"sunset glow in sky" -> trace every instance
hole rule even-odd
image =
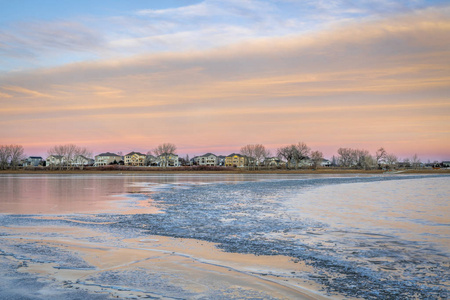
[[[24,146],[26,154],[46,156],[47,149],[54,145],[71,143],[91,149],[95,155],[101,152],[147,152],[165,141],[176,144],[180,155],[199,155],[208,152],[227,155],[248,144],[262,144],[274,151],[278,147],[303,141],[329,159],[341,147],[362,148],[374,153],[380,146],[402,158],[412,157],[416,152],[422,160],[450,160],[450,4],[446,1],[372,0],[354,1],[231,0],[177,1],[33,1],[0,1],[0,144],[19,144]]]

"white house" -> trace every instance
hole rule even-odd
[[[179,157],[178,155],[171,153],[166,153],[159,155],[157,158],[157,162],[158,166],[167,167],[176,167],[180,166]]]
[[[198,165],[207,166],[215,166],[219,164],[218,156],[215,155],[211,153],[208,153],[201,156],[196,157],[196,162]]]
[[[115,162],[118,163],[122,160],[122,157],[116,154],[107,152],[108,153],[102,153],[96,156],[95,157],[95,166],[103,166],[111,164]]]
[[[42,157],[30,156],[23,162],[23,166],[35,166],[35,167],[43,164],[44,161]]]
[[[47,157],[46,161],[46,165],[51,167],[56,166],[60,166],[65,164],[66,162],[66,160],[64,156],[58,155],[51,155]]]
[[[85,157],[86,156],[80,155],[76,155],[78,156],[75,156],[71,164],[73,166],[90,166],[94,164],[95,162],[93,159]]]

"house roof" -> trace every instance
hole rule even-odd
[[[231,157],[235,156],[242,157],[247,157],[245,156],[240,154],[234,153],[231,154],[226,157]]]
[[[212,153],[207,153],[199,157],[212,156],[210,155],[215,156],[217,157],[218,156]]]
[[[114,153],[106,152],[107,153],[102,153],[96,156],[116,156],[120,157],[120,156]]]
[[[86,160],[91,160],[91,159],[86,157],[82,155],[79,155],[75,157],[78,157],[76,158],[80,157]]]
[[[142,156],[146,156],[146,155],[139,152],[132,151],[134,152],[131,152],[125,155],[126,156],[130,156],[136,154]]]
[[[29,159],[41,159],[41,160],[44,158],[35,156],[30,156]]]
[[[49,155],[48,158],[53,157],[59,159],[63,158],[63,156],[59,155]]]
[[[278,157],[268,157],[264,160],[276,160],[280,161],[282,160]]]

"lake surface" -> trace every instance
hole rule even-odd
[[[182,239],[191,239],[215,243],[219,249],[231,253],[272,257],[281,256],[290,258],[294,262],[304,262],[310,269],[306,272],[289,272],[289,278],[296,277],[314,281],[325,288],[320,293],[336,298],[357,297],[368,299],[444,299],[449,296],[450,216],[450,176],[388,175],[317,176],[307,175],[195,175],[0,175],[0,227],[26,226],[66,226],[70,220],[70,225],[130,236],[161,236]],[[131,207],[143,205],[150,211],[124,214]],[[269,275],[288,278],[285,272],[275,270],[266,270]],[[241,293],[230,298],[259,298],[253,294]],[[59,217],[39,219],[35,215],[44,216],[53,215]],[[183,290],[178,290],[178,296],[183,299]],[[107,277],[100,278],[108,282]]]

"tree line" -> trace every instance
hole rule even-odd
[[[392,168],[400,162],[394,153],[388,153],[382,146],[372,156],[369,151],[364,149],[340,148],[337,151],[337,156],[333,156],[330,161],[331,166],[346,168],[352,168],[369,170],[371,169]],[[322,151],[313,150],[303,142],[280,147],[276,151],[275,157],[285,162],[286,169],[297,169],[303,166],[315,168],[319,167],[324,159]],[[61,169],[65,168],[69,169],[78,166],[83,168],[84,160],[92,156],[92,152],[86,148],[71,144],[64,145],[56,145],[47,150],[48,156],[53,155],[57,161],[56,166],[50,166]],[[266,160],[275,156],[262,144],[250,144],[242,147],[239,153],[247,157],[247,167],[255,169],[265,165]],[[25,158],[24,149],[21,145],[0,145],[0,169],[17,169],[18,167]],[[177,147],[171,143],[164,143],[147,152],[146,164],[153,154],[154,155],[161,158],[162,167],[167,166],[170,154],[176,154]],[[414,168],[418,168],[421,164],[419,157],[415,153],[412,158],[403,159],[403,164],[408,165]],[[189,159],[186,155],[186,159],[182,159],[185,163],[189,163]],[[123,155],[120,151],[118,155]]]
[[[388,169],[392,168],[400,163],[404,165],[410,166],[415,169],[420,168],[421,162],[416,153],[412,158],[407,158],[400,162],[397,156],[393,153],[389,153],[381,146],[372,156],[369,151],[364,149],[340,148],[337,151],[338,156],[333,156],[329,165],[336,167],[362,169],[366,170],[387,168]],[[283,159],[286,163],[286,168],[291,169],[297,169],[303,165],[316,169],[321,165],[324,159],[323,153],[318,150],[313,150],[302,141],[297,143],[281,147],[276,150],[276,155],[279,159]],[[248,164],[249,168],[253,166],[261,165],[263,161],[271,156],[270,151],[266,150],[263,145],[258,144],[254,145],[247,145],[242,147],[240,153],[250,158]]]
[[[23,146],[19,145],[0,145],[0,169],[4,170],[8,168],[15,169],[17,169],[22,160],[25,159],[24,150]]]
[[[58,145],[54,146],[47,151],[48,155],[53,155],[58,163],[55,165],[60,169],[66,168],[69,169],[74,168],[76,165],[83,169],[84,160],[92,156],[92,152],[88,150],[88,149],[84,147],[80,147],[73,144],[67,144],[65,145]],[[55,167],[54,165],[50,165],[51,168]]]

